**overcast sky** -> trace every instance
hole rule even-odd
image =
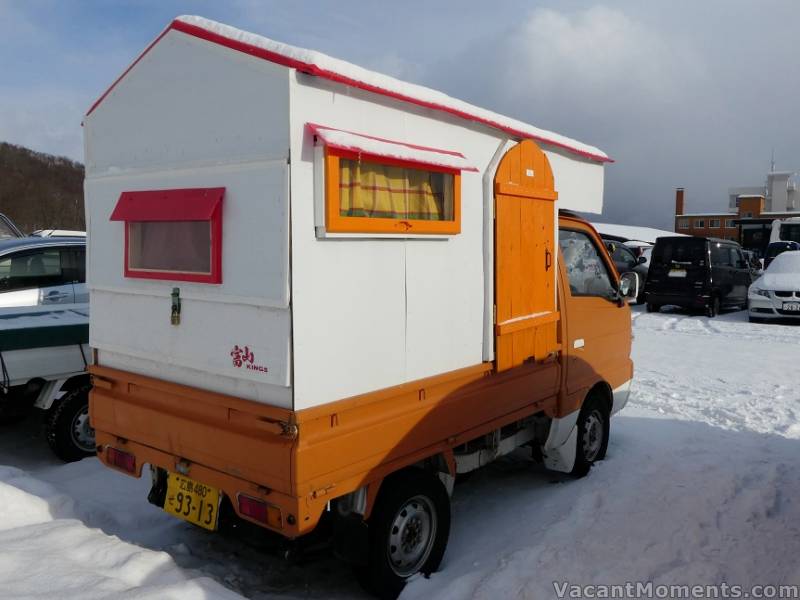
[[[671,228],[675,186],[685,186],[689,212],[725,209],[728,186],[762,184],[774,149],[777,169],[800,169],[800,1],[796,0],[545,1],[519,0],[291,1],[120,1],[0,0],[0,139],[82,160],[81,117],[94,100],[176,14],[199,14],[291,44],[312,48],[449,94],[600,147],[617,161],[607,169],[603,220]]]

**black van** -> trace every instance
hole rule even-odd
[[[648,312],[656,312],[664,305],[675,305],[688,309],[703,310],[707,316],[713,317],[725,308],[745,308],[747,304],[747,293],[752,280],[751,271],[738,243],[724,239],[687,236],[658,238],[653,249],[645,289],[645,294]]]

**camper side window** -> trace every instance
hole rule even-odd
[[[458,171],[417,165],[382,157],[373,157],[336,150],[326,149],[326,230],[333,233],[370,233],[455,234],[460,232],[460,175]]]
[[[123,221],[125,229],[125,244],[124,265],[126,277],[167,280],[191,281],[201,283],[221,283],[221,260],[222,216],[221,205],[225,188],[188,188],[182,189],[135,191],[123,192],[111,216],[111,221]]]

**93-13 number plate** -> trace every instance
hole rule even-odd
[[[220,499],[220,490],[175,473],[170,473],[167,484],[167,492],[163,508],[167,512],[184,520],[209,530],[216,530],[218,522],[218,511]]]

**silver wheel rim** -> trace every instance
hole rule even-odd
[[[586,462],[593,462],[597,457],[602,446],[604,434],[604,420],[602,415],[599,410],[595,409],[588,415],[584,424],[584,429],[582,439],[583,452]]]
[[[95,447],[95,433],[90,424],[88,405],[81,410],[77,413],[73,419],[71,424],[70,431],[72,440],[76,447],[85,452],[93,452]]]
[[[437,516],[431,500],[424,496],[419,495],[411,498],[400,508],[392,522],[388,538],[387,551],[388,560],[393,571],[400,577],[408,577],[419,571],[427,560],[431,552],[436,535],[437,527]]]

